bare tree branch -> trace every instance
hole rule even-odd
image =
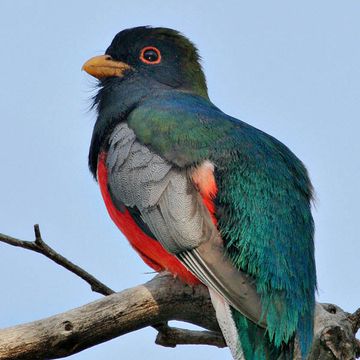
[[[358,355],[358,342],[355,337],[355,333],[353,332],[352,323],[350,319],[350,314],[346,312],[336,305],[332,304],[316,304],[316,310],[314,332],[314,337],[312,349],[309,360],[331,360],[335,359],[348,360],[354,360]]]
[[[146,284],[111,295],[89,304],[46,319],[5,329],[0,331],[0,359],[19,360],[51,359],[68,356],[95,345],[132,331],[171,320],[179,320],[189,322],[219,333],[219,331],[207,289],[201,285],[194,288],[185,285],[168,274],[161,274]],[[193,338],[190,343],[194,343]]]
[[[161,274],[146,284],[111,295],[92,303],[49,318],[0,330],[0,358],[9,360],[52,359],[68,356],[118,336],[149,326],[159,331],[155,342],[161,346],[174,347],[180,344],[203,344],[224,347],[225,343],[219,329],[207,289],[203,286],[190,287],[175,279],[170,274]],[[360,326],[360,308],[352,314],[348,314],[334,304],[317,304],[313,345],[308,360],[351,360],[360,355],[360,345],[355,335]],[[35,241],[23,241],[0,233],[0,241],[9,244],[41,253],[88,282],[93,290],[106,295],[114,292],[85,271],[56,252],[42,240],[39,227],[35,225]],[[167,322],[171,320],[180,320],[200,326],[210,331],[194,331],[168,327]],[[302,359],[297,348],[296,349],[294,360]]]
[[[169,327],[165,322],[165,324],[153,325],[154,328],[159,331],[155,341],[156,344],[166,347],[170,347],[174,348],[178,345],[207,345],[216,346],[220,348],[223,348],[227,346],[221,333],[213,331],[197,331],[187,330],[173,327]]]
[[[115,293],[115,292],[86,271],[70,261],[58,253],[43,241],[41,234],[39,224],[34,224],[35,241],[24,241],[0,233],[0,241],[1,241],[10,245],[20,247],[37,252],[42,254],[86,281],[90,285],[92,290],[106,296]],[[174,344],[174,340],[178,340],[178,344],[187,344],[186,340],[192,344],[211,344],[216,345],[216,339],[220,345],[224,343],[224,341],[221,334],[217,334],[219,339],[215,338],[214,334],[209,332],[207,335],[203,332],[200,334],[195,334],[195,332],[182,329],[181,333],[167,326],[167,322],[153,327],[158,331],[159,345],[166,346],[166,344]],[[166,334],[161,333],[166,330]]]
[[[178,329],[161,329],[157,339],[158,343],[165,346],[174,346],[178,344],[209,344],[219,346],[223,345],[207,289],[202,285],[192,288],[175,279],[170,274],[161,274],[146,284],[105,297],[97,301],[73,310],[38,321],[9,328],[0,331],[0,359],[21,360],[51,359],[68,356],[95,345],[130,332],[149,326],[159,327],[157,324],[173,320],[179,320],[189,322],[210,330],[210,332],[191,332]],[[349,319],[349,315],[335,305],[326,304],[322,305],[318,304],[316,311],[314,339],[310,360],[331,360],[335,359],[348,360],[354,359],[358,350],[358,344],[352,331],[352,324]],[[295,359],[300,359],[298,353]]]
[[[113,294],[115,292],[93,276],[86,271],[70,261],[58,253],[43,241],[39,225],[34,224],[35,241],[25,241],[8,236],[0,233],[0,241],[10,245],[19,247],[40,253],[52,260],[81,278],[89,284],[92,290],[106,296]],[[169,332],[170,328],[165,326],[165,323],[153,328],[159,331],[158,337],[162,339],[164,347],[165,345],[166,339],[169,338]],[[190,332],[187,338],[194,344],[195,336],[190,330]],[[183,330],[182,337],[178,336],[179,341],[185,341],[184,338],[186,330]],[[202,338],[198,337],[201,345],[206,340],[204,334],[202,334]],[[208,342],[215,341],[210,333]],[[167,329],[167,334],[161,334],[161,329]],[[172,335],[172,343],[175,338],[175,331]]]
[[[93,276],[58,253],[43,241],[38,223],[34,227],[35,237],[35,241],[26,241],[17,239],[4,234],[0,234],[0,242],[3,242],[13,246],[19,247],[40,253],[81,278],[88,283],[93,291],[99,293],[103,295],[109,295],[115,292]]]

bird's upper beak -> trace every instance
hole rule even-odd
[[[82,65],[82,70],[86,71],[89,74],[99,79],[114,76],[122,77],[125,71],[131,69],[131,66],[123,62],[114,60],[108,55],[100,55],[102,56],[97,56],[90,59]]]

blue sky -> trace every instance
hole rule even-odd
[[[88,111],[95,82],[79,69],[90,56],[102,54],[116,33],[125,28],[141,25],[167,26],[181,31],[197,44],[201,54],[212,101],[224,111],[273,135],[290,147],[307,164],[317,195],[314,213],[316,225],[316,252],[319,286],[318,301],[337,303],[349,312],[360,306],[359,250],[360,152],[359,132],[360,128],[360,50],[359,1],[221,1],[92,1],[17,1],[3,0],[0,4],[1,72],[0,102],[1,110],[0,133],[0,158],[2,166],[0,181],[0,232],[29,240],[33,238],[32,225],[39,222],[45,240],[57,250],[92,273],[113,288],[119,290],[145,282],[153,276],[132,250],[108,217],[98,189],[87,168],[87,154],[95,115]],[[0,244],[2,293],[0,297],[0,328],[45,317],[89,302],[98,298],[82,281],[38,254]],[[148,359],[230,359],[229,351],[202,346],[167,349],[154,345],[155,330],[145,329],[74,355],[71,359],[140,359],[146,354]]]

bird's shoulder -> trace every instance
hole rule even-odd
[[[234,132],[240,131],[245,124],[227,115],[218,108],[207,99],[203,97],[180,91],[173,91],[158,96],[154,96],[142,102],[128,116],[129,127],[133,129],[140,142],[147,145],[160,155],[164,157],[169,161],[181,167],[194,165],[212,157],[215,148],[222,153],[236,147]]]
[[[270,135],[240,120],[226,114],[207,99],[193,94],[180,91],[171,91],[148,98],[139,104],[128,116],[127,121],[129,126],[134,132],[141,143],[150,147],[153,151],[179,167],[190,166],[200,163],[205,160],[211,160],[218,164],[242,161],[252,165],[259,170],[269,168],[269,159],[272,167],[282,166],[289,167],[295,166],[300,169],[302,165],[298,158],[282,143]]]

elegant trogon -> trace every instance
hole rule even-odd
[[[110,216],[145,262],[156,271],[169,271],[190,285],[202,283],[208,286],[220,327],[234,359],[292,359],[295,351],[306,358],[312,342],[316,279],[313,236],[314,226],[311,211],[312,187],[305,166],[287,147],[270,135],[224,113],[209,100],[205,78],[195,46],[185,37],[175,30],[165,28],[138,27],[122,31],[116,35],[104,55],[94,57],[84,64],[83,69],[99,80],[99,88],[94,100],[97,116],[90,147],[89,158],[90,170],[98,182]]]

